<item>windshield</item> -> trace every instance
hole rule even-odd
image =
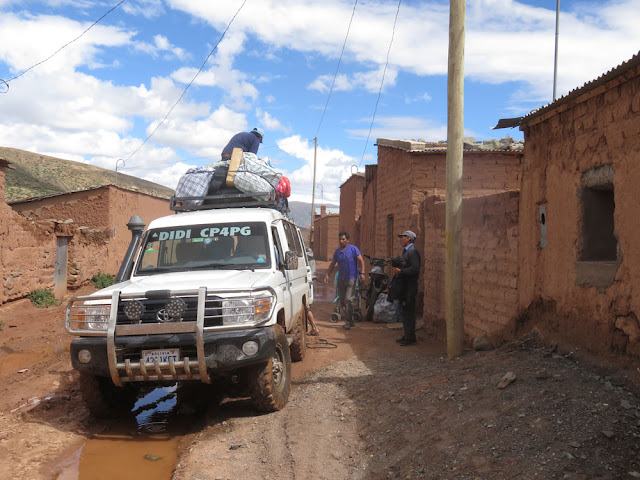
[[[136,275],[149,275],[174,271],[186,271],[202,269],[266,269],[271,267],[271,259],[266,224],[257,222],[212,224],[175,227],[151,230],[147,233],[141,256],[136,271]]]

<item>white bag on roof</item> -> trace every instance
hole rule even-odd
[[[263,193],[263,195],[254,195],[257,200],[267,200],[273,198],[275,190],[280,181],[281,174],[275,171],[272,167],[252,153],[248,152],[244,152],[242,161],[234,178],[234,186],[242,192],[250,194]]]

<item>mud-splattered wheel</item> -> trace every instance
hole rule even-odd
[[[80,373],[80,388],[83,400],[92,415],[99,418],[110,418],[130,412],[134,405],[138,394],[138,389],[134,386],[130,384],[126,384],[122,387],[118,387],[113,384],[110,378],[96,376],[85,373]]]
[[[294,327],[293,334],[293,340],[290,346],[290,354],[292,362],[298,362],[303,360],[306,352],[306,312],[303,311]]]
[[[280,326],[276,324],[276,347],[272,357],[266,362],[252,367],[249,372],[250,388],[251,395],[255,408],[263,412],[272,412],[280,410],[287,404],[290,391],[291,381],[291,359],[286,335]]]

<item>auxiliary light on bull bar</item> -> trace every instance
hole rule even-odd
[[[140,301],[136,300],[127,301],[124,305],[123,310],[128,319],[133,323],[139,323],[141,319],[145,309],[144,305]]]
[[[187,306],[186,302],[181,298],[177,297],[173,297],[167,302],[166,307],[167,312],[172,321],[180,321],[183,315],[186,310]]]

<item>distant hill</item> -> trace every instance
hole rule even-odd
[[[311,222],[311,204],[306,202],[290,201],[289,203],[290,215],[294,220],[296,224],[300,226],[309,229]],[[324,204],[329,208],[335,209],[340,206],[334,205],[328,205]],[[315,205],[316,211],[319,211],[320,204],[316,203]]]
[[[64,193],[115,183],[115,172],[110,170],[82,163],[48,156],[12,148],[0,147],[0,158],[10,161],[14,169],[6,169],[5,188],[5,201],[9,203],[39,196]],[[172,189],[152,182],[118,172],[118,186],[124,188],[141,192],[158,197],[168,198],[174,193]]]

